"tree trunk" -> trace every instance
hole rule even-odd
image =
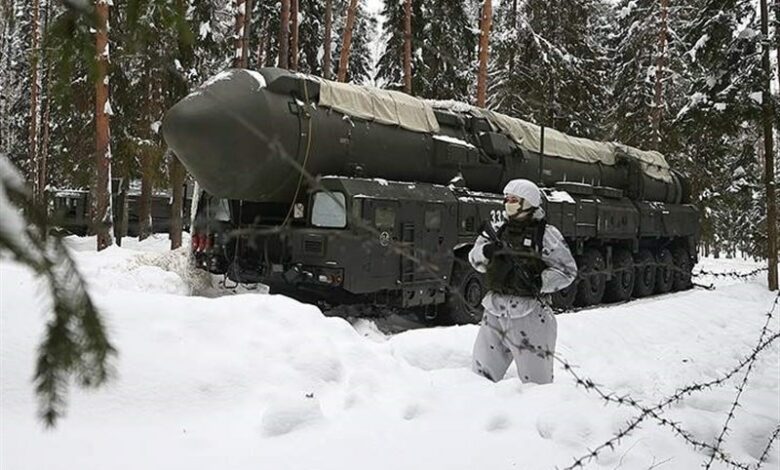
[[[171,209],[169,229],[169,236],[172,250],[180,247],[182,243],[184,191],[183,187],[186,176],[186,170],[178,158],[171,150],[166,152],[171,190]],[[177,38],[178,58],[185,67],[191,67],[194,61],[194,51],[192,45],[181,32]],[[252,16],[252,0],[245,0],[246,10],[244,36],[244,54],[242,58],[244,67],[248,67],[248,52],[249,48],[248,33],[251,26]],[[177,99],[183,98],[189,91],[189,84],[185,79],[176,83],[173,91]],[[177,0],[177,13],[183,17],[186,13],[186,5],[185,0]],[[262,37],[267,29],[267,17],[261,26],[261,37],[258,48],[262,48],[264,41]]]
[[[234,31],[234,45],[233,68],[240,68],[244,67],[243,59],[245,56],[245,18],[246,0],[236,0],[235,22]]]
[[[177,157],[173,152],[169,152],[170,177],[172,189],[171,218],[170,223],[170,231],[171,249],[178,249],[182,244],[184,190],[184,183],[186,175],[185,169]]]
[[[249,52],[249,42],[252,19],[253,0],[245,0],[245,8],[243,36],[242,46],[241,63],[241,68],[248,68]]]
[[[281,15],[280,22],[279,45],[279,68],[287,69],[289,65],[289,28],[290,6],[290,0],[281,0]]]
[[[513,0],[512,3],[511,17],[512,19],[512,29],[517,33],[519,29],[518,27],[517,14],[517,0]],[[515,69],[516,54],[517,52],[516,48],[512,48],[510,51],[509,64],[509,70],[510,74],[513,74]]]
[[[117,246],[122,246],[122,239],[127,235],[127,211],[128,207],[127,200],[127,189],[129,178],[125,170],[125,176],[121,178],[116,197],[115,218],[114,220],[116,224],[113,228],[114,235]]]
[[[111,189],[111,166],[110,125],[109,120],[110,112],[108,78],[109,52],[108,48],[109,4],[104,0],[96,0],[96,51],[97,55],[96,72],[96,168],[97,172],[93,203],[93,224],[97,237],[97,251],[103,250],[113,243],[111,230],[112,224]]]
[[[38,133],[38,125],[39,121],[38,116],[39,84],[38,72],[39,56],[39,6],[40,0],[32,0],[32,18],[31,22],[32,42],[30,50],[30,93],[29,142],[30,179],[32,183],[34,200],[39,203],[41,202],[41,195],[42,189],[38,187],[39,181],[39,174]]]
[[[337,78],[338,82],[345,82],[347,78],[349,60],[349,56],[354,25],[356,17],[357,7],[357,0],[351,0],[347,12],[347,16],[342,46],[339,63],[339,68]]]
[[[323,77],[326,79],[330,79],[331,73],[331,62],[332,28],[332,0],[326,0],[325,7],[325,20],[324,43],[323,73]]]
[[[653,146],[656,150],[660,150],[661,140],[661,130],[660,130],[664,107],[663,84],[663,77],[666,58],[667,28],[668,6],[668,0],[660,0],[660,16],[658,52],[656,60],[655,83],[655,96],[653,113],[652,117],[653,135]]]
[[[411,40],[412,38],[411,23],[411,0],[405,0],[404,7],[404,60],[403,64],[404,68],[404,91],[408,94],[412,94],[411,60],[412,50]]]
[[[481,16],[480,25],[479,52],[479,64],[476,102],[477,106],[486,107],[487,81],[487,71],[489,51],[489,38],[492,21],[492,4],[491,0],[484,0]]]
[[[139,240],[143,240],[149,237],[153,233],[152,209],[152,197],[154,177],[154,154],[156,150],[151,142],[156,138],[150,124],[146,127],[148,134],[148,143],[143,144],[141,155],[141,192],[138,202],[138,236]],[[146,68],[147,74],[147,95],[149,99],[147,102],[147,113],[150,123],[154,121],[154,116],[156,116],[156,105],[159,101],[155,79],[157,73],[149,63]]]
[[[40,201],[45,207],[47,203],[46,198],[46,191],[48,179],[47,175],[48,171],[48,149],[50,141],[50,128],[49,123],[50,119],[51,87],[51,74],[50,67],[46,66],[42,71],[42,89],[45,90],[43,102],[43,115],[41,123],[41,142],[38,152],[38,156],[40,163],[38,166],[38,186],[40,193]],[[48,31],[50,12],[50,0],[45,0],[43,11],[43,30],[44,38],[48,37]],[[41,57],[44,57],[42,53]]]
[[[149,237],[152,232],[152,216],[151,211],[152,207],[153,173],[153,167],[152,163],[153,157],[151,148],[148,147],[143,150],[141,157],[141,193],[138,202],[138,236],[139,240],[143,240]]]
[[[40,201],[45,204],[45,196],[48,178],[48,151],[50,140],[50,128],[49,124],[50,118],[50,114],[51,90],[49,72],[47,72],[44,78],[46,94],[43,104],[43,118],[41,123],[42,131],[42,136],[39,150],[38,181],[37,185],[40,192]]]
[[[778,289],[778,271],[777,218],[775,190],[773,135],[773,107],[770,82],[772,73],[770,59],[770,44],[768,30],[768,12],[766,0],[760,0],[762,40],[762,63],[764,71],[762,100],[762,109],[764,141],[765,164],[764,173],[764,181],[766,193],[767,221],[768,289],[773,291]]]
[[[299,51],[299,25],[298,21],[299,5],[299,0],[291,0],[291,55],[290,70],[298,71]]]

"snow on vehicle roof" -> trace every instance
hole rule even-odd
[[[445,135],[438,134],[434,134],[432,139],[453,144],[455,144],[469,148],[476,148],[475,146],[463,140],[453,137]]]

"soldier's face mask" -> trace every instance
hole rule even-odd
[[[525,199],[512,195],[505,195],[504,201],[505,209],[508,217],[513,219],[520,220],[530,217],[533,212],[536,209],[528,203]]]

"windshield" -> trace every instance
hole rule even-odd
[[[311,222],[313,226],[329,228],[345,228],[347,222],[345,197],[343,193],[335,192],[328,193],[322,192],[318,192],[314,194],[313,200]]]

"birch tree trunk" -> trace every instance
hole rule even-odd
[[[777,215],[775,190],[774,149],[773,123],[774,123],[771,89],[771,80],[772,72],[770,60],[770,42],[769,37],[767,0],[760,0],[762,40],[762,63],[764,71],[762,101],[762,119],[764,138],[764,181],[766,192],[767,222],[768,289],[773,291],[778,289],[778,274]]]
[[[285,69],[289,68],[289,28],[290,6],[290,0],[281,0],[281,15],[280,22],[279,45],[279,67]]]
[[[40,38],[39,36],[40,0],[32,0],[32,8],[31,31],[32,32],[30,54],[30,104],[29,127],[29,149],[28,147],[31,174],[30,178],[33,188],[33,200],[40,203],[42,190],[38,187],[39,183],[39,166],[40,164],[38,152],[38,127],[39,119],[38,115],[39,85],[38,67],[39,63],[39,46]]]
[[[412,8],[411,0],[405,0],[404,7],[404,55],[403,59],[404,75],[404,91],[408,94],[412,94],[411,60],[412,50],[411,37],[412,39],[411,24],[411,14]]]
[[[358,0],[351,0],[347,12],[347,16],[342,46],[339,63],[339,68],[337,78],[338,82],[345,82],[347,78],[348,67],[349,63],[349,56],[353,31],[356,15]]]
[[[486,107],[487,77],[487,69],[489,53],[489,38],[492,22],[492,4],[491,0],[484,0],[481,16],[480,25],[479,52],[479,64],[476,102],[477,106]]]
[[[291,52],[290,69],[294,71],[298,71],[299,49],[299,26],[298,22],[299,4],[299,0],[291,0]]]
[[[332,53],[331,49],[332,41],[332,0],[326,0],[325,7],[325,20],[324,43],[323,74],[324,79],[330,79],[331,73],[331,57]]]
[[[111,181],[111,167],[110,126],[109,119],[110,113],[108,64],[110,59],[108,38],[109,18],[109,7],[108,0],[97,0],[96,7],[96,97],[96,168],[97,172],[93,203],[93,224],[97,237],[97,251],[103,250],[113,243],[112,230]]]

